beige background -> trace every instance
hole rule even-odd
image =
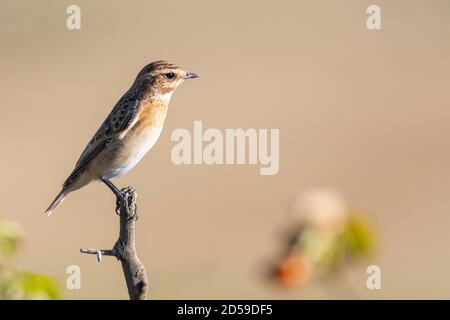
[[[150,298],[450,298],[450,197],[449,104],[450,4],[447,0],[419,1],[205,1],[85,1],[0,1],[1,170],[0,198],[3,206],[0,216],[16,220],[26,228],[25,246],[14,262],[17,267],[53,275],[64,285],[67,265],[76,264],[82,268],[82,290],[65,292],[66,298],[127,298],[119,264],[108,258],[99,265],[94,258],[80,254],[79,247],[109,248],[116,239],[118,220],[113,211],[113,196],[103,185],[93,184],[69,197],[50,219],[41,214],[52,200],[88,140],[145,63],[158,59],[169,59],[202,77],[183,85],[174,95],[163,134],[154,149],[130,174],[116,182],[121,186],[132,184],[139,191],[141,216],[138,227],[138,249],[151,277]],[[379,255],[370,262],[382,267],[382,290],[370,291],[365,288],[365,264],[353,268],[347,275],[353,294],[338,284],[331,289],[314,283],[304,290],[281,291],[262,280],[263,263],[279,249],[279,232],[287,221],[287,211],[297,191],[320,186],[337,188],[355,204],[365,209],[378,228],[380,243]],[[260,176],[256,166],[175,166],[170,160],[170,133],[177,128],[192,128],[193,120],[202,120],[206,128],[280,128],[280,170],[277,176]],[[382,7],[382,31],[370,32],[365,25],[367,5],[375,3]],[[66,7],[75,2],[82,9],[82,30],[70,31],[65,28]]]

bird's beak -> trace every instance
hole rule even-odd
[[[197,73],[187,72],[184,78],[187,79],[191,79],[200,77],[196,74]]]

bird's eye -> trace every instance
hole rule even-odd
[[[172,72],[168,72],[170,73],[166,73],[164,74],[165,78],[169,80],[173,80],[175,78],[175,74]]]

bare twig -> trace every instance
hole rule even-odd
[[[113,256],[120,260],[127,285],[129,296],[131,300],[145,300],[147,295],[148,285],[148,281],[144,266],[137,256],[135,245],[135,222],[137,217],[136,208],[136,193],[133,188],[128,187],[121,190],[122,197],[117,202],[120,209],[120,232],[119,237],[112,250],[101,250],[84,248],[80,250],[82,253],[91,254],[96,254],[100,262],[103,256]]]

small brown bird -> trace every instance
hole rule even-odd
[[[119,189],[112,184],[111,179],[122,176],[132,169],[153,146],[159,137],[166,117],[170,99],[175,89],[186,80],[199,77],[195,73],[187,72],[172,63],[165,61],[157,61],[147,65],[140,71],[131,87],[121,98],[85,148],[80,157],[74,169],[64,183],[61,191],[45,212],[49,216],[68,194],[85,186],[95,180],[99,180],[106,184],[116,195],[120,195]]]

